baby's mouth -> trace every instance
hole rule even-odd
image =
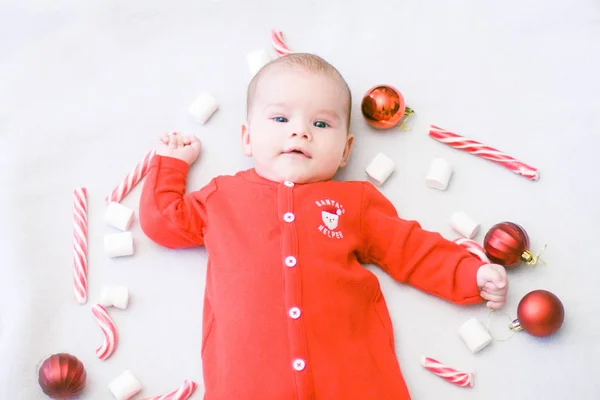
[[[282,154],[290,155],[295,156],[303,157],[308,158],[312,158],[309,153],[304,150],[300,148],[291,148],[282,152]]]

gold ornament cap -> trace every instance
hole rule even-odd
[[[522,331],[523,329],[518,319],[516,319],[509,325],[509,329],[513,331]]]

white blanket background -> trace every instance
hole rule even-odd
[[[198,189],[213,177],[252,166],[239,149],[239,128],[244,118],[246,86],[250,79],[245,54],[260,47],[271,51],[269,30],[280,29],[292,50],[318,53],[334,64],[347,79],[354,95],[352,127],[357,139],[351,162],[338,179],[365,179],[364,167],[381,150],[394,159],[397,169],[381,189],[394,203],[403,217],[419,220],[424,227],[455,239],[447,221],[453,211],[464,210],[482,225],[478,241],[493,224],[505,220],[521,223],[529,233],[533,251],[548,243],[545,265],[510,270],[510,294],[504,310],[514,317],[519,300],[532,289],[550,289],[562,299],[566,310],[565,326],[553,337],[539,340],[522,332],[473,356],[455,332],[467,318],[487,319],[485,306],[457,307],[394,282],[377,268],[369,266],[380,279],[392,315],[400,364],[414,399],[594,399],[600,390],[597,378],[600,331],[598,229],[600,221],[598,163],[600,144],[600,7],[596,1],[533,1],[335,0],[319,1],[149,0],[3,0],[0,9],[0,399],[32,400],[45,398],[37,383],[36,366],[45,355],[69,351],[85,362],[89,383],[83,399],[110,400],[107,384],[126,369],[131,369],[145,387],[138,398],[166,393],[191,378],[201,384],[193,399],[202,399],[201,317],[207,255],[203,248],[170,252],[145,238],[136,219],[133,226],[136,255],[111,261],[102,254],[103,235],[114,231],[103,223],[104,197],[143,156],[162,132],[175,130],[199,136],[205,149],[189,176],[189,189]],[[417,115],[412,132],[371,130],[360,116],[360,100],[367,89],[382,82],[398,86]],[[496,165],[439,144],[427,136],[427,126],[432,123],[493,146],[540,169],[541,179],[533,183]],[[72,293],[72,190],[79,185],[89,189],[89,303],[76,305]],[[99,361],[94,354],[103,337],[89,310],[104,283],[128,285],[132,299],[128,310],[110,310],[121,336],[117,351],[108,361]],[[423,354],[476,374],[474,389],[460,389],[428,373],[418,363]],[[456,172],[446,193],[430,190],[423,182],[431,159],[440,155],[453,164]],[[217,98],[221,107],[205,127],[197,124],[186,113],[187,106],[205,89]],[[141,185],[122,202],[137,211]],[[494,320],[500,330],[509,322],[506,316]]]

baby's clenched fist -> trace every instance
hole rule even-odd
[[[487,307],[494,309],[500,308],[505,304],[508,288],[508,283],[506,271],[503,266],[495,264],[485,264],[480,267],[477,272],[477,284],[480,289],[480,294],[483,299],[487,300]]]
[[[175,132],[170,134],[164,133],[161,137],[156,147],[156,154],[179,159],[190,165],[198,158],[201,150],[201,142],[194,136],[184,136]]]

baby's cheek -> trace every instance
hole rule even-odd
[[[329,154],[325,163],[328,167],[329,169],[333,170],[337,170],[339,167],[342,160],[342,155],[333,154]]]
[[[266,157],[270,158],[275,152],[275,147],[272,140],[270,142],[266,137],[261,137],[253,143],[253,152],[257,158],[258,157],[264,158]]]
[[[330,146],[324,151],[323,152],[322,156],[323,158],[323,162],[329,164],[338,164],[341,160],[343,154],[343,150],[341,153],[337,147],[334,148]]]

